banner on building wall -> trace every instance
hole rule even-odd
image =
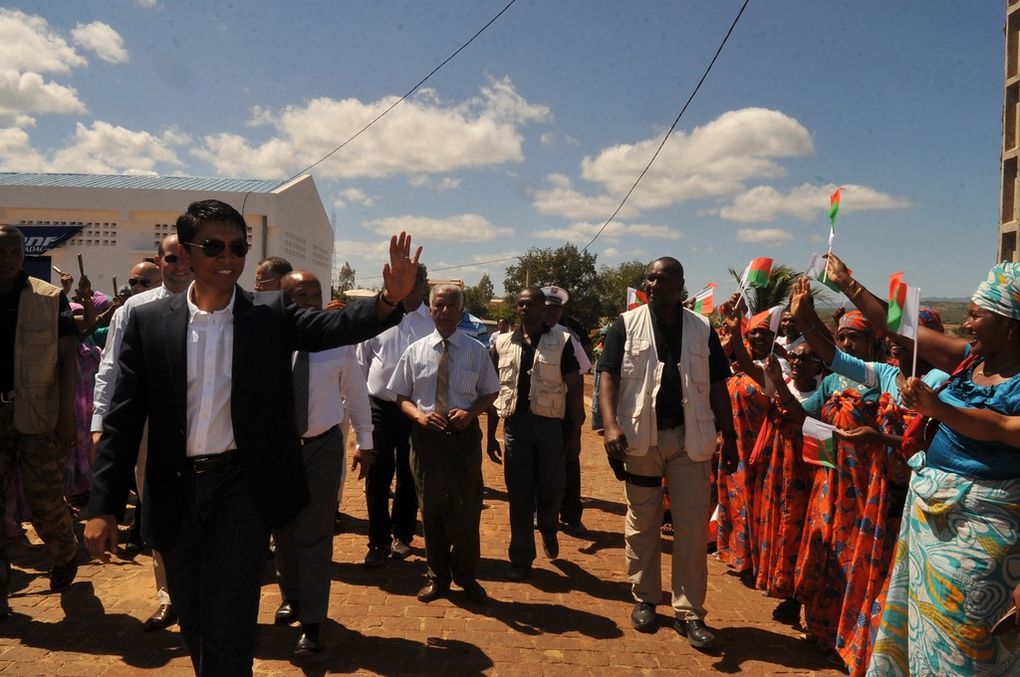
[[[19,230],[25,235],[25,256],[40,256],[80,233],[85,226],[81,225],[67,226],[36,226],[18,225]]]

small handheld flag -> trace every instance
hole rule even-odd
[[[763,323],[767,322],[769,330],[774,334],[778,332],[782,315],[784,308],[781,304],[757,314],[751,318],[751,327],[759,323]]]
[[[920,289],[916,287],[911,287],[904,283],[902,279],[903,273],[899,272],[890,276],[889,297],[887,316],[887,326],[889,330],[902,336],[916,340],[918,331],[920,302]]]
[[[771,258],[762,257],[753,259],[749,264],[745,272],[744,289],[748,286],[755,287],[767,287],[771,273],[773,262]]]
[[[715,283],[709,283],[706,287],[693,296],[694,301],[693,310],[698,313],[704,315],[711,315],[714,310],[714,289],[718,285]]]
[[[830,221],[831,232],[834,233],[836,221],[839,213],[841,200],[841,188],[837,188],[837,190],[830,195],[830,205],[828,214]]]
[[[806,417],[803,424],[803,441],[802,458],[807,463],[826,467],[836,469],[836,458],[833,435],[838,429],[831,425],[810,417]]]
[[[827,274],[827,261],[821,254],[813,253],[808,267],[805,272],[806,276],[821,283],[833,291],[839,293],[840,289],[832,281]],[[854,271],[848,269],[848,274]]]
[[[647,304],[648,300],[646,293],[640,290],[629,287],[627,289],[627,310],[631,310],[640,306]]]

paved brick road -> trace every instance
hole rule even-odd
[[[614,480],[604,461],[600,438],[586,431],[583,443],[583,487],[590,538],[580,539],[561,534],[561,558],[553,563],[539,557],[531,581],[513,584],[504,580],[508,528],[504,486],[500,469],[486,460],[480,579],[493,599],[487,610],[474,608],[459,591],[425,606],[413,597],[424,580],[422,540],[416,539],[414,554],[405,562],[393,561],[372,572],[361,566],[367,540],[363,488],[349,477],[343,508],[348,516],[344,533],[335,538],[330,623],[322,630],[327,649],[315,659],[297,662],[290,657],[297,630],[270,625],[280,596],[267,568],[260,615],[259,647],[255,664],[258,676],[365,672],[389,675],[581,675],[585,674],[628,675],[723,673],[749,675],[805,674],[840,675],[827,664],[822,653],[792,629],[771,621],[772,601],[743,586],[714,559],[710,559],[709,622],[720,638],[721,649],[710,656],[693,650],[671,629],[667,603],[659,607],[661,626],[654,635],[641,635],[631,629],[629,587],[623,574],[621,485]],[[0,673],[7,675],[190,675],[191,667],[176,629],[150,635],[142,632],[142,622],[154,608],[150,559],[145,555],[108,565],[84,564],[75,583],[61,595],[47,592],[46,558],[33,534],[28,541],[11,544],[16,567],[12,605],[17,615],[0,623]],[[664,539],[664,580],[668,581],[670,539]]]

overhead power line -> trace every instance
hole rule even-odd
[[[745,0],[700,79],[684,105],[675,119],[656,150],[612,214],[581,251],[585,252],[598,239],[608,226],[617,216],[658,156],[664,146],[674,131],[685,112],[702,86],[713,67],[749,3],[749,0]]]

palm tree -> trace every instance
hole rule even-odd
[[[772,268],[767,287],[749,287],[746,293],[747,300],[750,305],[750,310],[753,315],[779,305],[787,306],[792,290],[793,284],[803,273],[793,271],[787,264],[781,264]],[[741,280],[741,273],[730,267],[729,272],[739,284]]]

